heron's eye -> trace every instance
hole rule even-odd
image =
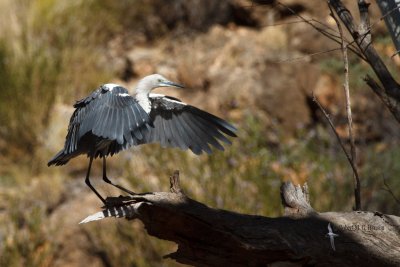
[[[161,83],[162,81],[162,79],[158,79],[158,82]]]

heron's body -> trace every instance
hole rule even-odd
[[[235,136],[236,129],[225,121],[213,115],[192,106],[186,104],[174,98],[162,95],[150,94],[151,89],[161,86],[180,86],[167,80],[160,75],[155,74],[146,77],[140,81],[134,94],[130,95],[127,89],[115,84],[104,84],[87,97],[74,103],[75,110],[70,120],[64,148],[49,161],[48,165],[64,165],[71,159],[84,153],[90,158],[90,162],[86,181],[90,188],[104,201],[104,200],[90,184],[89,179],[90,168],[93,158],[101,157],[104,161],[103,179],[111,183],[105,175],[105,158],[133,146],[149,143],[159,143],[164,147],[177,147],[184,150],[189,149],[198,155],[203,152],[212,153],[210,145],[223,151],[223,147],[219,142],[231,143],[224,135]]]
[[[125,88],[118,86],[111,87],[107,84],[102,86],[87,97],[77,102],[74,106],[76,108],[70,120],[68,131],[64,147],[48,164],[62,165],[67,163],[69,159],[73,158],[81,154],[86,154],[95,158],[114,154],[133,145],[137,145],[143,134],[151,124],[149,115],[141,106],[135,98],[130,96],[128,92]],[[128,122],[122,125],[121,122]]]

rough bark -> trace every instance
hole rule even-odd
[[[276,218],[242,214],[211,208],[186,196],[179,185],[179,176],[176,172],[171,178],[171,192],[158,192],[132,196],[108,198],[104,210],[85,219],[83,223],[110,217],[123,217],[130,220],[135,219],[142,221],[148,234],[161,239],[173,241],[179,245],[177,251],[166,256],[181,263],[197,266],[400,266],[400,218],[392,215],[386,215],[376,212],[335,212],[317,213],[309,204],[307,187],[294,186],[291,182],[283,184],[281,191],[282,201],[285,208],[285,216]],[[339,235],[335,240],[336,251],[332,249],[329,238],[326,237],[328,223],[332,224],[333,232]]]

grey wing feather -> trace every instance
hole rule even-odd
[[[193,119],[193,117],[188,115],[189,114],[184,112],[182,113],[181,114],[181,118],[185,121],[187,126],[190,130],[190,134],[193,139],[193,141],[196,141],[200,148],[204,151],[209,154],[213,153],[211,149],[208,145],[210,136],[201,132]]]
[[[196,154],[196,155],[201,154],[202,150],[201,149],[201,145],[199,144],[199,140],[195,138],[194,137],[192,133],[190,126],[189,128],[185,120],[180,116],[176,116],[175,119],[175,120],[177,123],[177,127],[181,129],[181,133],[185,135],[186,144],[191,151]]]
[[[99,137],[110,140],[115,140],[119,144],[127,147],[125,143],[131,145],[136,144],[135,140],[140,139],[141,135],[133,134],[139,132],[141,127],[147,128],[146,124],[150,123],[150,117],[133,97],[127,95],[128,91],[122,87],[116,87],[111,91],[101,87],[87,97],[75,103],[74,107],[76,108],[71,118],[64,148],[66,152],[70,153],[76,150],[79,141],[85,134],[90,132]]]
[[[97,97],[103,93],[107,92],[108,90],[105,88],[107,87],[100,86],[99,88],[92,93],[87,97],[77,101],[74,105],[74,108],[84,107],[85,106],[93,100],[97,98]]]
[[[183,103],[176,99],[172,99],[168,97],[150,97],[152,108],[150,113],[150,117],[153,123],[153,127],[148,131],[143,139],[140,143],[151,143],[158,142],[164,147],[178,147],[182,149],[190,149],[196,154],[200,154],[204,151],[208,153],[212,152],[210,145],[223,151],[223,146],[216,140],[220,140],[225,143],[231,143],[224,134],[229,136],[236,137],[236,128],[224,120],[204,111],[189,105]]]

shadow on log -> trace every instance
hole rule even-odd
[[[179,185],[179,174],[177,170],[170,179],[171,183],[171,192],[159,192],[130,196],[111,197],[107,199],[107,205],[102,211],[88,217],[80,223],[85,223],[109,217],[122,217],[129,220],[138,219],[142,221],[149,235],[178,243],[178,250],[166,256],[181,263],[197,266],[387,266],[400,266],[400,218],[392,215],[386,215],[376,212],[336,212],[316,213],[309,204],[307,187],[294,186],[291,182],[283,184],[281,190],[282,201],[285,208],[285,216],[276,218],[241,214],[228,211],[211,208],[186,196]],[[327,235],[329,222],[332,226],[333,232],[340,235],[334,239],[336,250],[334,250]]]

